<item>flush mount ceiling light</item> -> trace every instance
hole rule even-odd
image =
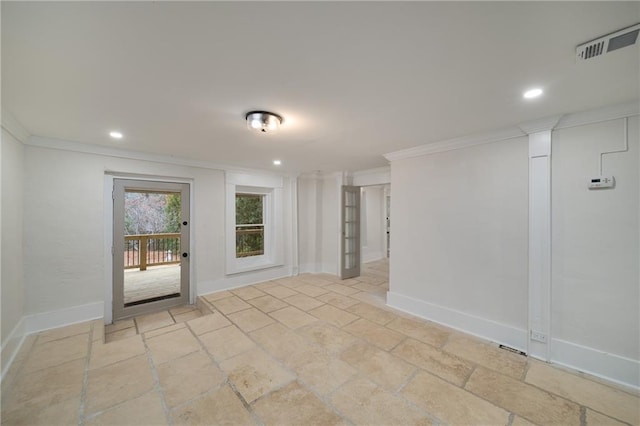
[[[111,138],[116,139],[121,139],[123,138],[123,134],[121,132],[117,131],[111,131],[109,134]]]
[[[278,130],[279,127],[283,120],[281,116],[267,111],[251,111],[246,114],[247,125],[248,129],[263,133],[272,133]]]
[[[543,91],[542,89],[538,88],[534,88],[525,92],[524,91],[523,97],[526,99],[531,99],[536,98],[542,95]]]

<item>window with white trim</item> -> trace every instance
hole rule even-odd
[[[226,274],[234,274],[284,265],[283,230],[283,181],[281,177],[252,175],[240,173],[226,172]]]

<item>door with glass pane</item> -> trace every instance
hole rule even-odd
[[[115,320],[160,310],[189,303],[189,184],[178,183],[122,179],[114,179],[113,203],[114,207],[113,254],[113,319]]]
[[[342,186],[341,206],[342,216],[341,220],[342,224],[341,243],[341,272],[340,277],[344,279],[356,277],[360,275],[360,198],[361,192],[359,186]]]

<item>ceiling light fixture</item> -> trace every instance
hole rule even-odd
[[[111,138],[116,139],[121,139],[123,138],[123,134],[121,132],[115,131],[111,131],[109,134]]]
[[[267,111],[250,111],[245,115],[248,129],[264,133],[276,132],[283,121],[281,116]]]
[[[277,166],[278,166],[282,164],[281,161],[282,160],[273,160],[273,164]]]
[[[524,92],[523,97],[526,99],[531,99],[539,97],[543,92],[543,90],[539,88],[535,88]]]

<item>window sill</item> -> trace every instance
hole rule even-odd
[[[226,275],[232,275],[241,273],[254,271],[276,267],[285,265],[281,262],[276,262],[271,259],[267,258],[263,256],[256,256],[251,258],[236,258],[235,266],[231,268],[231,270],[227,271]]]

